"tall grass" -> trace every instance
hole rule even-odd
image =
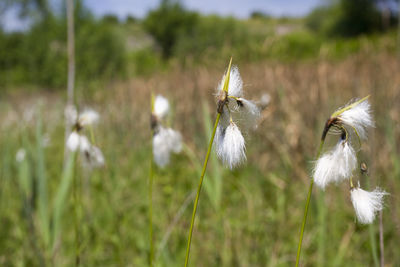
[[[317,149],[315,129],[321,129],[319,114],[326,114],[355,95],[373,94],[377,126],[371,138],[376,141],[367,148],[375,155],[370,164],[377,174],[371,177],[371,183],[388,188],[391,194],[384,215],[385,259],[387,266],[397,266],[400,262],[397,246],[400,235],[398,226],[400,221],[397,195],[400,189],[399,179],[400,129],[396,122],[400,120],[399,92],[400,77],[392,74],[400,71],[400,63],[388,53],[374,54],[355,54],[348,58],[332,62],[322,59],[311,62],[291,64],[265,62],[241,65],[241,72],[249,82],[245,85],[249,96],[257,96],[267,91],[271,96],[271,106],[262,112],[262,121],[248,144],[248,167],[230,173],[230,179],[223,180],[218,213],[214,207],[215,189],[207,189],[207,182],[214,187],[215,166],[211,156],[204,184],[205,195],[198,210],[190,262],[194,266],[294,266],[298,238],[296,230],[303,214],[304,192],[299,190],[309,183],[309,165]],[[102,144],[108,163],[104,169],[94,171],[89,183],[91,190],[91,223],[87,233],[82,266],[146,266],[148,262],[148,161],[152,152],[143,146],[149,139],[148,119],[149,91],[155,84],[180,104],[176,106],[176,127],[181,131],[187,146],[193,153],[193,160],[203,159],[210,132],[204,125],[206,118],[214,118],[214,99],[210,92],[221,73],[222,64],[205,68],[174,68],[169,72],[132,80],[99,85],[99,91],[92,95],[77,91],[81,102],[100,107],[105,119],[96,132],[96,141]],[[75,243],[71,201],[72,169],[75,162],[70,159],[63,170],[63,128],[60,94],[49,92],[22,96],[16,92],[0,98],[0,201],[0,218],[2,225],[0,232],[0,263],[5,266],[41,266],[40,255],[42,251],[38,207],[32,204],[33,235],[22,212],[23,201],[19,179],[19,170],[15,162],[15,153],[22,145],[26,150],[31,182],[36,181],[37,146],[36,139],[36,123],[32,120],[22,129],[18,127],[23,119],[23,113],[40,98],[45,105],[47,112],[42,112],[43,134],[50,137],[50,144],[43,150],[46,174],[51,237],[50,248],[54,255],[54,265],[69,266],[74,265]],[[308,217],[301,258],[311,266],[317,265],[319,261],[331,266],[374,266],[374,260],[370,248],[368,228],[354,224],[354,212],[348,197],[332,197],[337,194],[347,195],[348,188],[327,188],[325,195],[325,218],[318,212],[317,193],[308,211],[315,215]],[[169,171],[160,171],[154,184],[154,228],[161,241],[172,224],[169,237],[157,260],[158,266],[181,266],[186,252],[187,231],[189,227],[190,207],[179,211],[193,191],[192,187],[199,170],[187,154],[177,155]],[[324,260],[319,259],[320,220],[325,220],[326,238]],[[202,112],[198,104],[202,101],[208,104],[208,111]],[[30,190],[36,198],[38,190],[35,184],[30,184]],[[85,208],[90,201],[84,196],[81,203]],[[222,180],[226,174],[222,169],[217,179]],[[38,243],[38,250],[34,249],[32,240]],[[182,214],[179,220],[174,220],[178,212]],[[21,140],[22,133],[26,135],[25,142]]]

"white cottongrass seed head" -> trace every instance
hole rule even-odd
[[[25,159],[26,155],[26,150],[24,148],[20,148],[20,150],[19,148],[16,154],[16,161],[19,163],[23,161]]]
[[[331,182],[337,182],[337,183],[350,178],[357,165],[357,161],[356,154],[354,150],[351,146],[348,141],[341,139],[332,151],[327,152],[318,159],[315,165],[313,173],[313,178],[317,186],[323,189]]]
[[[160,119],[164,119],[167,115],[169,111],[169,104],[168,100],[164,97],[160,95],[157,95],[154,101],[154,115],[155,115]]]
[[[153,137],[153,150],[154,160],[157,165],[162,168],[169,164],[170,158],[171,153],[180,153],[182,149],[182,138],[180,133],[170,128],[159,127],[158,131]]]
[[[367,138],[367,129],[373,127],[374,127],[374,122],[372,117],[372,113],[371,106],[367,99],[346,110],[338,115],[339,120],[345,125],[350,126],[351,128],[356,130],[362,140]]]
[[[230,71],[230,78],[228,88],[228,95],[231,96],[238,97],[242,97],[243,95],[243,82],[239,71],[237,66],[232,66],[231,70]],[[226,74],[224,74],[217,88],[218,92],[223,90]]]
[[[83,160],[82,162],[83,166],[89,168],[89,169],[103,167],[105,163],[105,160],[102,151],[98,147],[91,145],[90,146],[85,148],[86,149],[81,149],[81,152]]]
[[[260,110],[257,105],[253,102],[243,98],[239,98],[237,101],[238,108],[239,108],[243,123],[249,128],[250,127],[257,127],[257,122],[260,116]]]
[[[73,152],[77,151],[78,147],[79,149],[80,139],[80,135],[75,131],[73,131],[69,136],[66,142],[66,145],[69,150]]]
[[[95,111],[91,109],[88,109],[84,111],[79,115],[78,121],[80,125],[81,126],[92,125],[98,122],[100,118],[99,114]]]
[[[378,188],[371,192],[363,190],[359,187],[351,189],[351,200],[354,207],[357,219],[361,224],[369,224],[373,222],[375,218],[377,212],[383,209],[383,197],[388,194],[384,191]]]
[[[86,153],[84,152],[89,151],[92,145],[91,144],[87,137],[83,135],[79,135],[79,148],[81,153]]]
[[[246,128],[251,128],[255,126],[260,115],[260,110],[253,102],[243,98],[243,82],[237,67],[235,65],[226,72],[218,86],[218,111],[220,114],[220,118],[214,138],[214,145],[217,155],[224,165],[232,169],[237,166],[246,161],[245,146],[245,141],[238,124]],[[227,76],[229,73],[229,80],[227,80]]]
[[[259,103],[263,108],[267,107],[270,103],[271,102],[271,98],[270,94],[266,93],[264,93],[263,95],[262,93],[261,99],[260,97]]]
[[[246,161],[245,146],[245,141],[243,136],[238,127],[234,122],[230,122],[229,126],[225,130],[221,129],[218,131],[224,131],[224,133],[218,133],[218,137],[217,146],[216,151],[217,149],[217,154],[222,161],[225,165],[232,169],[237,166]]]

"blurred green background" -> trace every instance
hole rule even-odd
[[[155,266],[183,266],[193,198],[216,112],[214,93],[231,55],[242,74],[246,96],[256,101],[268,93],[271,102],[262,112],[259,127],[246,135],[248,163],[233,172],[224,168],[213,155],[205,178],[192,243],[191,266],[294,266],[298,237],[312,165],[325,119],[337,108],[353,98],[370,94],[376,125],[360,154],[369,167],[369,178],[360,177],[361,186],[380,187],[389,192],[383,213],[385,266],[400,266],[400,210],[399,206],[400,182],[400,32],[398,1],[358,0],[324,1],[305,16],[279,16],[255,11],[245,18],[205,14],[190,10],[179,1],[161,1],[143,17],[130,16],[122,18],[112,14],[97,17],[83,0],[76,0],[75,5],[75,54],[76,68],[75,103],[81,109],[91,107],[100,113],[101,121],[94,129],[97,144],[104,152],[106,167],[88,172],[78,164],[73,174],[80,181],[81,203],[80,217],[82,266],[146,266],[148,256],[147,193],[151,143],[149,122],[150,110],[150,92],[160,93],[169,99],[171,106],[168,124],[182,133],[185,149],[164,169],[156,169],[154,188],[154,233],[156,252]],[[0,32],[0,261],[1,266],[73,266],[75,250],[73,193],[68,189],[64,200],[60,196],[61,185],[71,174],[64,160],[64,114],[68,68],[66,4],[62,1],[56,11],[48,0],[5,0],[0,3],[0,17],[15,9],[20,19],[29,21],[28,26],[18,31],[8,31],[2,18]],[[329,187],[325,192],[314,188],[302,253],[302,266],[380,266],[378,220],[370,227],[356,224],[347,184]],[[27,152],[23,161],[16,161],[16,152],[22,148]],[[58,242],[51,241],[58,226],[61,234]],[[60,227],[54,220],[56,213],[62,211]],[[335,142],[334,135],[327,147]]]

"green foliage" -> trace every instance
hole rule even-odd
[[[341,0],[340,2],[341,12],[336,22],[333,26],[330,33],[333,35],[343,36],[345,37],[356,36],[361,34],[370,33],[379,29],[380,25],[380,17],[378,12],[375,6],[376,1],[372,0]]]
[[[29,31],[22,33],[0,33],[0,84],[15,85],[24,84],[32,84],[55,88],[65,87],[67,74],[66,21],[62,18],[51,18],[34,23]],[[77,15],[76,23],[75,42],[76,74],[77,82],[84,82],[95,79],[101,80],[124,76],[126,67],[125,50],[124,40],[113,24],[107,21],[103,23],[95,20],[89,15],[82,12]]]
[[[316,32],[332,37],[350,37],[357,36],[361,34],[367,34],[382,29],[381,20],[381,16],[376,6],[377,2],[376,0],[340,0],[339,2],[335,2],[328,6],[319,7],[314,10],[307,16],[306,23],[308,27]]]
[[[174,51],[175,55],[182,58],[188,55],[193,56],[197,61],[203,57],[207,58],[210,57],[225,57],[220,52],[224,53],[224,50],[229,50],[227,54],[235,54],[235,56],[241,56],[235,52],[245,51],[251,45],[249,41],[249,32],[247,27],[241,22],[233,18],[223,18],[216,16],[211,16],[207,17],[203,17],[199,18],[198,22],[193,28],[193,33],[191,36],[183,35],[180,36],[176,44]],[[255,42],[256,38],[252,38],[250,42]]]
[[[274,43],[270,48],[268,52],[268,57],[274,58],[286,61],[296,59],[303,59],[314,58],[319,55],[319,50],[321,43],[318,37],[308,32],[295,32],[290,34],[283,36],[279,41]]]
[[[187,11],[177,2],[167,0],[163,0],[158,8],[158,9],[150,11],[143,23],[145,28],[154,38],[161,48],[163,57],[168,58],[172,55],[174,47],[177,41],[181,36],[185,36],[186,38],[190,38],[194,36],[193,30],[196,24],[198,17],[197,13]]]
[[[148,48],[144,48],[133,52],[129,55],[129,59],[132,64],[133,71],[135,74],[142,75],[148,75],[155,72],[156,71],[163,67],[164,64],[161,59],[153,50]]]

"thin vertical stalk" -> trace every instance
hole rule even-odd
[[[75,47],[74,24],[74,0],[67,0],[67,37],[68,41],[67,45],[68,53],[68,69],[67,92],[67,98],[68,104],[73,105],[74,95],[75,72]]]
[[[298,267],[299,266],[300,256],[303,238],[305,226],[306,224],[309,206],[312,192],[314,181],[314,180],[315,179],[311,178],[309,189],[307,196],[304,214],[301,228],[299,241],[297,253],[296,262],[296,267]],[[320,145],[317,154],[317,159],[319,158],[322,151],[323,146],[325,141],[325,138],[323,137],[320,143]]]
[[[379,213],[379,228],[380,246],[380,266],[383,267],[384,267],[385,263],[384,258],[384,244],[383,227],[383,213],[382,209]]]
[[[52,243],[52,247],[53,259],[56,253],[60,237],[61,227],[62,229],[61,221],[64,209],[66,205],[65,204],[67,200],[69,188],[70,188],[73,181],[74,172],[76,157],[77,152],[71,152],[68,156],[65,166],[64,166],[60,184],[58,188],[56,195],[55,193],[53,216],[52,222],[53,224]]]
[[[68,62],[67,85],[67,106],[71,106],[74,105],[74,95],[75,73],[75,43],[74,20],[74,0],[66,0],[67,8],[67,40]],[[71,131],[72,126],[69,120],[66,117],[65,124],[65,141],[66,141]],[[68,156],[68,151],[69,150],[65,149],[64,154],[64,165],[66,164]]]
[[[374,265],[375,267],[379,267],[379,261],[377,248],[376,239],[376,231],[373,223],[368,225],[369,231],[370,242],[371,248],[371,252],[373,257]],[[368,174],[366,174],[366,185],[369,190],[370,187],[370,178]]]
[[[149,256],[149,266],[152,267],[153,265],[154,251],[153,230],[153,184],[154,172],[153,151],[153,144],[151,141],[151,155],[150,159],[149,178],[148,198],[149,204],[148,202],[149,232],[150,251]],[[151,129],[151,137],[153,137],[154,133],[153,129],[152,131]]]
[[[327,221],[326,219],[327,215],[325,203],[325,194],[323,191],[319,191],[317,195],[318,195],[318,224],[319,228],[318,233],[318,265],[316,266],[326,266],[325,264],[326,254],[325,256],[326,251],[325,247],[326,241],[326,237]]]
[[[72,172],[74,173],[73,178],[73,197],[74,217],[74,221],[75,241],[75,266],[79,266],[80,264],[81,259],[80,252],[80,229],[79,225],[80,213],[80,199],[79,195],[80,195],[79,187],[79,183],[76,171],[77,168],[73,168],[76,169]]]
[[[398,22],[397,29],[398,27],[397,32],[397,55],[399,59],[400,57],[400,18],[399,20],[400,16],[400,2],[399,0],[398,9]]]
[[[373,224],[371,224],[367,227],[369,227],[369,234],[371,247],[372,257],[373,255],[374,266],[377,267],[379,266],[379,261],[378,257],[376,241],[375,234],[375,228]]]
[[[43,237],[45,246],[47,251],[50,241],[50,235],[49,231],[50,227],[48,209],[48,189],[46,172],[45,159],[45,153],[43,145],[43,129],[41,113],[38,113],[38,121],[36,129],[37,153],[37,161],[36,163],[37,167],[36,169],[38,194],[37,201],[38,211],[40,218],[40,227],[41,233]]]
[[[191,245],[191,242],[196,213],[200,194],[203,181],[207,166],[213,143],[216,131],[220,118],[221,115],[222,114],[218,113],[214,126],[207,152],[202,170],[198,187],[192,214],[191,222],[188,239],[186,254],[185,263],[185,267],[189,266],[188,265],[190,252]]]

